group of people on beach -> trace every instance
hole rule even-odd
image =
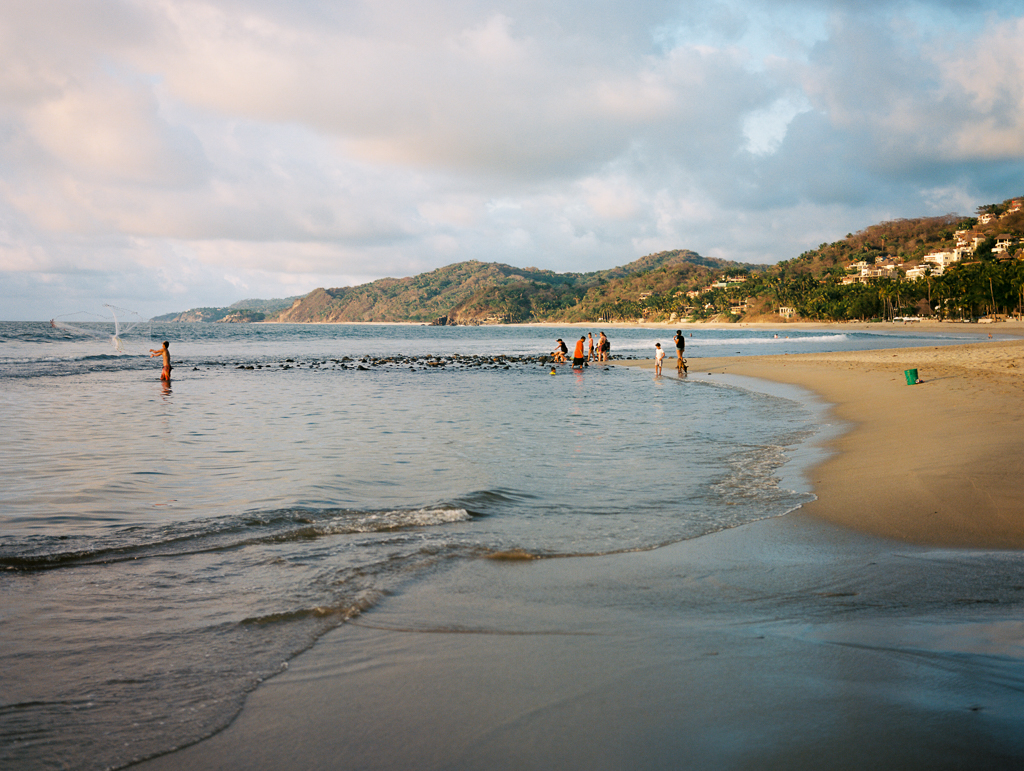
[[[610,360],[611,344],[603,330],[596,341],[592,333],[580,337],[574,348],[572,366],[579,369],[589,362],[606,362]],[[162,356],[163,362],[162,381],[169,383],[172,366],[169,351],[169,342],[164,341],[160,349],[150,349],[151,357]],[[685,337],[679,329],[674,337],[677,353],[677,370],[682,373],[686,373],[686,365],[683,355],[685,347]],[[552,355],[556,362],[567,362],[568,347],[560,337],[556,342],[557,346]],[[655,369],[657,375],[662,374],[662,365],[665,353],[660,344],[656,342]]]
[[[687,364],[684,357],[685,345],[685,336],[680,330],[676,330],[674,341],[677,353],[677,372],[684,376],[687,372]],[[662,374],[663,363],[666,353],[659,342],[655,344],[655,373],[657,377]]]
[[[600,332],[596,341],[592,333],[580,337],[575,346],[573,353],[573,368],[582,367],[590,362],[605,362],[610,360],[611,345],[604,332]],[[556,349],[551,353],[555,362],[567,362],[568,348],[565,342],[560,338],[556,340]]]

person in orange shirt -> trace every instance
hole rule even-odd
[[[573,368],[582,368],[586,362],[585,345],[586,340],[585,336],[581,336],[576,344],[573,356]]]

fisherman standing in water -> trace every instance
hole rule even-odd
[[[685,345],[685,337],[681,331],[682,330],[677,330],[674,338],[677,354],[677,371],[681,373],[685,374],[687,369],[684,357]]]
[[[163,381],[169,383],[171,379],[171,361],[169,351],[169,341],[164,341],[161,349],[150,349],[151,354],[151,358],[159,355],[163,355],[163,369],[160,378]]]

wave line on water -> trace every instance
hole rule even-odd
[[[594,632],[559,630],[506,630],[462,627],[458,626],[440,627],[402,627],[368,623],[362,620],[349,622],[352,626],[390,632],[414,634],[441,634],[515,636],[600,636],[604,633]]]
[[[37,537],[22,544],[28,553],[3,553],[4,546],[0,543],[0,570],[41,571],[92,564],[111,564],[148,558],[177,557],[227,551],[255,545],[301,541],[339,535],[396,532],[410,529],[435,527],[472,520],[473,515],[464,508],[442,507],[423,507],[415,509],[391,509],[379,511],[366,511],[339,509],[288,509],[265,512],[258,516],[252,513],[224,518],[218,521],[185,522],[157,528],[126,527],[106,540],[128,539],[131,543],[103,545],[103,540],[92,536],[73,539],[90,545],[79,549],[64,547],[69,539],[64,537]],[[272,530],[264,533],[253,532],[254,528]]]

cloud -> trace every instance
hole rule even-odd
[[[406,275],[468,258],[567,270],[592,270],[620,264],[657,249],[682,248],[741,261],[776,261],[886,218],[944,213],[1019,195],[1024,161],[1024,14],[1003,0],[681,2],[598,0],[585,6],[524,0],[452,0],[448,2],[295,0],[9,0],[0,14],[0,260],[4,314],[38,316],[57,288],[68,301],[113,291],[126,307],[135,295],[150,314],[256,296],[280,296],[389,275]]]

